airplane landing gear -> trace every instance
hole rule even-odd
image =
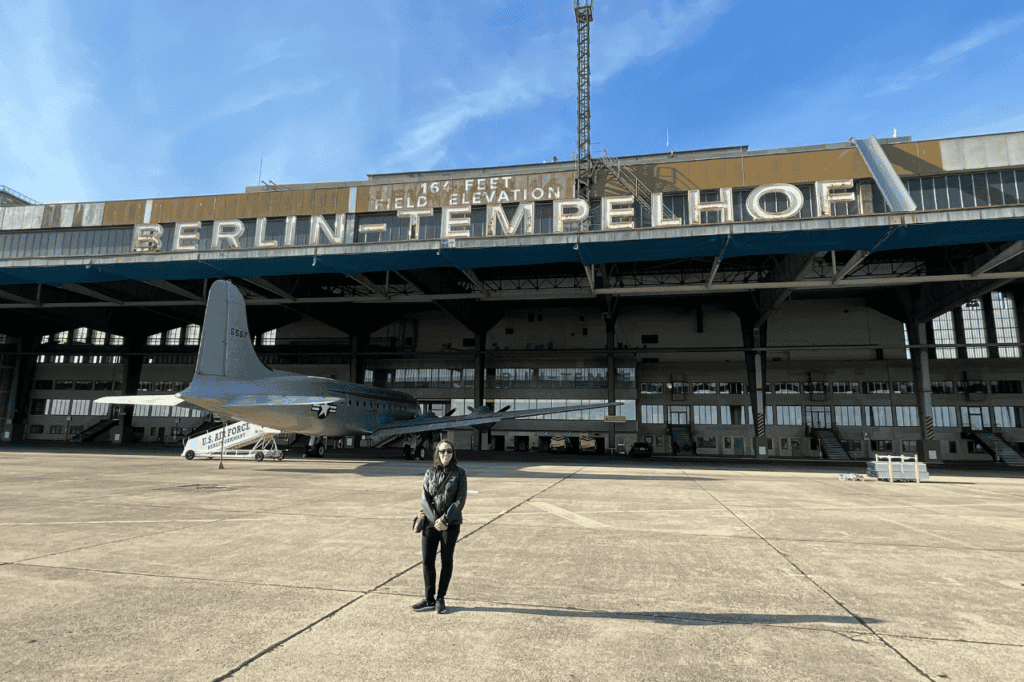
[[[307,457],[313,457],[322,458],[326,451],[326,446],[324,441],[316,437],[311,436],[309,440],[309,444],[306,446],[304,456]]]

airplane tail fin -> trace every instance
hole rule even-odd
[[[260,379],[271,375],[271,371],[262,364],[256,355],[247,320],[245,301],[239,289],[225,280],[217,280],[210,288],[204,321],[195,375],[208,375],[239,379]]]

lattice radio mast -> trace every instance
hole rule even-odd
[[[587,200],[589,204],[593,174],[593,166],[590,149],[590,24],[593,19],[593,0],[575,0],[575,14],[577,23],[578,53],[578,148],[576,156],[577,173],[576,184],[576,198]],[[585,224],[580,228],[586,230]]]

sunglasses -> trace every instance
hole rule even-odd
[[[442,448],[437,451],[440,453],[452,453],[454,449],[450,448]]]

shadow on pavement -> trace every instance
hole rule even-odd
[[[449,605],[448,610],[451,614],[460,611],[491,612],[578,618],[593,618],[624,619],[665,623],[678,625],[689,621],[693,624],[768,624],[824,623],[847,625],[854,627],[883,622],[877,619],[846,616],[803,614],[706,613],[690,612],[606,612],[538,607],[457,607]]]

